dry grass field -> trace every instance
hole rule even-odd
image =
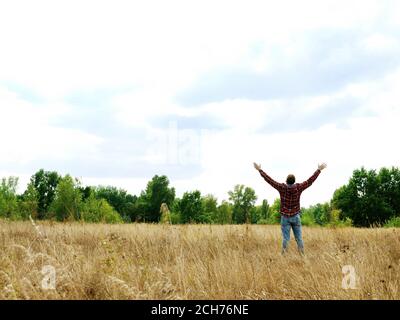
[[[279,226],[180,226],[135,224],[129,225],[63,224],[40,223],[36,229],[31,222],[10,222],[0,221],[0,299],[400,299],[400,229],[352,229],[303,228],[306,250],[306,257],[299,256],[292,240],[289,254],[284,257],[280,255],[281,236]],[[342,288],[342,266],[353,265],[357,275],[356,289],[346,290]],[[48,275],[45,267],[49,265],[55,268],[55,289],[43,287],[42,283]]]

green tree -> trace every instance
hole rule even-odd
[[[148,204],[143,192],[142,193],[137,199],[130,210],[130,215],[132,223],[133,222],[144,222],[146,218],[146,212],[148,212]]]
[[[82,195],[82,200],[85,201],[89,198],[94,190],[94,188],[90,186],[85,186],[87,187],[79,187],[79,189]]]
[[[252,188],[246,187],[243,185],[236,185],[233,191],[229,191],[229,199],[233,204],[233,221],[238,224],[249,223],[250,221],[251,212],[257,199],[255,192]]]
[[[216,197],[210,194],[203,197],[202,200],[203,215],[200,217],[200,221],[204,223],[216,223],[218,211],[218,201]]]
[[[280,222],[281,217],[280,210],[281,206],[281,202],[279,198],[277,198],[272,205],[273,206],[270,206],[267,220],[269,224],[279,224]]]
[[[176,197],[171,205],[171,220],[172,224],[180,224],[182,223],[181,219],[180,210],[180,203],[181,199],[177,197]]]
[[[80,191],[80,185],[78,180],[74,180],[70,175],[66,175],[65,177],[61,178],[56,189],[54,200],[50,207],[49,217],[54,218],[59,221],[63,221],[67,220],[71,221],[76,220],[80,220],[80,215],[83,203],[82,200],[82,195]]]
[[[169,208],[174,201],[175,195],[175,189],[169,187],[169,179],[165,176],[161,176],[155,175],[152,179],[147,185],[146,190],[142,192],[138,200],[138,204],[135,208],[135,214],[142,214],[145,221],[150,222],[159,222],[161,214],[160,209],[162,203],[166,203]],[[140,213],[138,212],[139,210],[144,212]]]
[[[232,219],[233,205],[226,201],[223,201],[221,205],[219,206],[217,210],[217,214],[215,218],[215,223],[222,224],[230,224],[232,223]]]
[[[216,197],[210,194],[205,196],[202,199],[204,211],[210,213],[214,214],[217,211],[218,201]]]
[[[18,207],[18,202],[16,192],[18,185],[18,177],[10,177],[8,178],[3,178],[1,182],[0,189],[0,217],[12,219],[19,219],[20,217]]]
[[[315,210],[312,208],[304,209],[306,208],[301,208],[301,219],[302,225],[307,226],[312,226],[316,224],[315,218],[314,215]]]
[[[388,220],[396,214],[396,208],[393,204],[396,200],[392,201],[388,195],[394,190],[385,186],[389,184],[386,170],[384,170],[382,175],[378,176],[375,170],[371,170],[367,171],[364,167],[359,170],[355,170],[348,184],[336,190],[333,197],[332,203],[333,209],[340,209],[342,213],[341,219],[348,218],[352,220],[355,226],[362,227],[367,227],[375,225],[382,225]]]
[[[136,196],[131,195],[125,190],[110,186],[105,187],[103,186],[98,186],[95,190],[96,197],[100,199],[104,199],[119,213],[123,220],[127,222],[131,221],[135,221],[135,204],[137,200]]]
[[[196,191],[184,193],[179,205],[181,220],[184,223],[190,223],[201,222],[201,217],[203,213],[203,204],[200,191],[196,190]]]
[[[319,203],[306,209],[302,209],[302,216],[307,216],[311,217],[314,222],[319,225],[325,225],[329,223],[330,221],[331,209],[329,203],[325,203],[321,204]]]
[[[262,202],[262,204],[260,210],[261,219],[268,219],[269,211],[270,207],[268,201],[269,200],[264,199]]]
[[[104,199],[99,199],[96,197],[94,192],[92,192],[83,204],[81,212],[81,220],[87,222],[100,223],[98,222],[107,223],[120,223],[123,221],[121,217],[117,211]]]
[[[45,218],[49,208],[53,201],[55,196],[56,189],[61,178],[57,172],[53,172],[45,171],[41,169],[31,177],[30,183],[34,186],[38,194],[38,214],[37,218],[41,219]]]
[[[39,195],[37,191],[34,187],[33,184],[29,183],[27,189],[21,197],[19,203],[19,210],[23,219],[28,219],[29,217],[30,216],[35,219],[37,218],[39,205]]]
[[[379,172],[378,177],[379,193],[384,200],[385,198],[385,203],[391,208],[395,215],[400,216],[400,169],[393,167],[390,169],[386,168],[382,168]]]
[[[180,198],[176,197],[171,205],[170,210],[171,208],[171,212],[179,212],[180,202],[181,199]]]
[[[263,219],[262,216],[262,206],[254,206],[250,211],[250,223],[253,224],[257,224],[257,222]]]
[[[254,207],[251,211],[251,223],[254,224],[260,223],[261,224],[266,224],[267,222],[269,211],[270,207],[267,200],[265,199],[264,198],[261,205]]]

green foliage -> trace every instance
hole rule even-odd
[[[182,223],[180,215],[178,212],[171,212],[170,216],[171,220],[171,224],[180,224]]]
[[[205,196],[202,199],[202,213],[199,218],[199,222],[203,223],[212,224],[216,224],[218,219],[218,201],[216,197],[210,194]]]
[[[179,210],[182,223],[188,223],[203,222],[204,217],[203,214],[204,213],[203,208],[203,203],[200,191],[196,190],[196,191],[184,193],[179,205]]]
[[[2,178],[0,189],[0,217],[8,219],[27,219],[31,216],[37,219],[48,219],[114,223],[124,222],[159,222],[162,215],[160,211],[161,204],[165,203],[171,211],[164,215],[163,221],[169,221],[174,224],[181,223],[201,223],[224,224],[239,223],[280,224],[280,199],[276,199],[271,206],[265,199],[260,206],[255,206],[256,196],[253,189],[237,184],[233,191],[228,192],[230,202],[224,201],[219,206],[217,200],[212,194],[202,197],[200,191],[186,192],[181,199],[175,197],[175,189],[169,186],[169,179],[165,176],[154,176],[139,197],[128,194],[127,191],[110,186],[106,187],[81,187],[80,182],[68,175],[63,178],[56,173],[40,170],[32,176],[25,192],[17,196],[18,177]],[[382,168],[379,172],[362,168],[354,171],[349,183],[336,190],[330,203],[317,204],[306,209],[302,207],[302,224],[308,226],[317,225],[335,227],[360,226],[364,227],[375,226],[398,226],[399,217],[395,214],[400,212],[400,170],[396,168]]]
[[[102,222],[103,223],[119,223],[123,222],[123,221],[118,212],[104,199],[98,199],[93,191],[83,204],[81,212],[81,220],[87,222],[98,223]]]
[[[57,172],[53,172],[45,171],[42,169],[34,174],[31,178],[30,182],[36,190],[38,194],[38,212],[37,219],[44,219],[49,211],[50,206],[53,202],[58,184],[61,178]]]
[[[145,198],[142,193],[142,195],[138,197],[132,208],[131,221],[138,222],[144,222],[145,220],[147,210],[148,207],[147,202]]]
[[[79,189],[82,195],[82,200],[85,201],[87,200],[95,189],[96,188],[94,188],[90,186],[85,186],[87,187],[79,187]]]
[[[212,213],[205,212],[203,211],[198,217],[196,222],[204,224],[214,224],[214,214]]]
[[[268,219],[261,219],[257,221],[257,224],[260,225],[269,225],[270,223]]]
[[[351,219],[347,217],[343,220],[339,220],[335,222],[331,222],[325,226],[332,227],[352,227],[353,225],[353,223]]]
[[[270,206],[267,219],[266,219],[268,222],[268,224],[279,224],[281,219],[280,209],[281,207],[281,203],[280,199],[275,199],[274,203]]]
[[[235,185],[234,190],[229,192],[229,199],[233,204],[233,222],[238,224],[249,223],[251,216],[251,212],[257,199],[255,192],[252,188],[246,187],[243,185]]]
[[[347,185],[343,186],[335,191],[332,202],[333,208],[342,210],[342,219],[348,218],[352,220],[355,226],[363,227],[367,227],[375,225],[381,225],[394,216],[398,209],[400,196],[400,173],[398,168],[392,168],[391,170],[383,168],[378,175],[375,170],[367,171],[364,167],[359,170],[355,170],[352,177]]]
[[[259,223],[257,222],[262,221],[259,224],[266,224],[268,223],[263,223],[267,221],[269,214],[270,207],[267,200],[265,199],[261,202],[263,203],[259,206],[254,207],[251,211],[251,223],[253,224],[257,224]]]
[[[310,207],[306,209],[302,207],[302,217],[304,217],[305,225],[308,223],[308,225],[318,224],[319,225],[325,225],[329,223],[330,219],[330,215],[331,209],[329,203],[326,203],[322,204],[318,203],[318,204]]]
[[[169,187],[169,179],[165,176],[160,176],[156,175],[147,185],[146,190],[142,192],[136,204],[133,209],[133,213],[135,217],[135,220],[140,220],[142,219],[147,222],[159,222],[161,216],[160,212],[160,208],[162,203],[166,203],[170,208],[175,198],[175,189]]]
[[[353,224],[352,220],[350,218],[346,217],[347,218],[342,218],[342,213],[340,210],[334,209],[330,211],[330,218],[329,223],[325,226],[332,227],[351,227]]]
[[[384,226],[388,228],[390,227],[391,228],[400,228],[400,216],[396,216],[398,217],[394,217],[387,221]]]
[[[269,215],[270,206],[269,205],[268,200],[264,199],[262,202],[262,204],[260,208],[260,213],[261,219],[267,219]]]
[[[377,175],[379,189],[378,187],[380,196],[383,198],[385,203],[390,209],[394,214],[400,213],[400,169],[393,167],[390,169],[386,168],[382,168],[379,172],[378,177]]]
[[[180,201],[181,199],[177,197],[176,197],[172,203],[170,207],[170,210],[173,212],[179,212]]]
[[[316,223],[320,225],[324,225],[328,223],[329,223],[331,217],[330,216],[331,209],[329,203],[326,203],[322,204],[318,204],[312,207],[312,214],[314,218]]]
[[[223,201],[221,205],[219,206],[218,206],[216,215],[214,218],[214,223],[219,224],[231,224],[232,222],[233,207],[229,202]]]
[[[29,218],[29,216],[30,216],[35,219],[36,219],[38,215],[39,203],[39,195],[37,191],[34,187],[33,184],[29,184],[26,191],[25,192],[21,197],[20,201],[19,202],[19,209],[21,218],[25,220]]]
[[[307,226],[312,226],[316,225],[315,218],[314,220],[313,212],[310,210],[306,210],[301,213],[301,221],[302,225]]]
[[[252,224],[256,224],[261,218],[262,220],[261,210],[261,206],[254,206],[250,211],[250,223]]]
[[[0,217],[9,219],[16,220],[21,218],[18,208],[18,202],[16,192],[18,185],[18,178],[14,177],[7,178],[3,178],[1,182],[0,189]]]
[[[217,210],[218,202],[217,198],[212,195],[207,195],[202,198],[202,205],[204,212],[208,213],[213,216],[214,215],[216,214]]]
[[[60,180],[56,189],[54,200],[50,207],[48,217],[53,218],[59,221],[70,220],[68,221],[80,220],[80,214],[83,204],[82,199],[82,195],[79,188],[79,182],[73,179],[70,175],[66,175],[65,177]]]
[[[136,220],[135,209],[135,204],[137,200],[137,197],[132,195],[128,194],[126,190],[120,189],[111,186],[103,187],[105,186],[100,186],[94,189],[95,194],[98,199],[104,199],[117,211],[124,221],[129,222]]]

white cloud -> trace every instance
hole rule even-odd
[[[83,125],[71,128],[54,124],[69,114],[72,107],[64,98],[70,94],[101,88],[122,89],[111,98],[109,107],[114,117],[109,119],[126,128],[137,128],[160,133],[160,129],[150,121],[155,117],[214,117],[226,129],[213,132],[203,137],[201,166],[203,171],[193,179],[171,179],[180,194],[186,190],[199,188],[205,193],[214,193],[222,200],[237,182],[254,187],[261,198],[273,199],[278,195],[267,187],[251,166],[253,161],[260,161],[273,177],[283,181],[289,172],[295,173],[299,180],[308,178],[318,162],[327,161],[330,167],[312,189],[304,195],[304,205],[330,199],[335,188],[346,182],[353,169],[363,165],[373,168],[398,164],[399,152],[393,146],[395,137],[399,136],[399,97],[400,71],[391,68],[383,78],[358,78],[333,92],[321,93],[295,99],[288,97],[272,100],[230,99],[202,104],[195,108],[187,108],[176,102],[175,96],[193,86],[201,76],[213,71],[239,69],[263,74],[278,67],[291,69],[303,61],[317,33],[325,34],[326,30],[338,30],[340,35],[361,32],[364,36],[354,46],[326,45],[325,61],[315,61],[316,65],[355,62],[352,49],[371,54],[382,53],[396,61],[400,49],[399,34],[399,1],[364,0],[360,1],[211,1],[172,0],[168,1],[17,1],[0,2],[0,39],[3,47],[0,53],[0,105],[1,119],[0,134],[4,137],[0,154],[1,173],[19,175],[26,181],[28,167],[51,160],[62,165],[73,158],[77,163],[84,158],[86,162],[116,161],[118,157],[136,160],[149,158],[147,151],[127,148],[114,156],[101,148],[105,139],[112,145],[122,140],[109,132],[100,137]],[[355,98],[361,105],[358,112],[344,119],[347,127],[333,120],[311,128],[306,126],[293,132],[275,130],[271,133],[263,133],[262,129],[272,120],[299,119],[305,114],[317,113],[330,104],[346,98]],[[82,177],[85,184],[114,184],[135,193],[145,187],[145,179],[123,178],[105,178],[100,171],[97,177]],[[43,101],[33,102],[10,89],[9,83],[15,83],[37,94]],[[202,122],[193,131],[201,136]],[[147,137],[131,136],[124,139],[143,139]],[[365,116],[366,111],[374,112],[374,116]],[[343,78],[352,77],[344,71]]]
[[[115,111],[116,118],[123,124],[134,127],[145,128],[151,130],[152,128],[148,121],[150,117],[171,115],[186,116],[192,116],[200,113],[195,110],[189,110],[178,105],[172,102],[172,97],[164,90],[156,90],[140,90],[119,95],[114,98],[112,102],[112,106]]]
[[[298,181],[307,179],[317,167],[318,163],[327,162],[330,166],[312,188],[304,194],[303,205],[330,200],[335,189],[347,182],[353,170],[362,166],[373,169],[378,169],[382,167],[399,166],[400,152],[395,146],[396,137],[400,136],[400,109],[399,105],[400,95],[397,89],[400,82],[398,71],[377,84],[373,82],[348,86],[343,91],[331,96],[323,96],[300,100],[298,106],[303,112],[308,105],[316,113],[321,105],[342,96],[362,97],[365,104],[362,109],[375,112],[374,116],[370,115],[347,119],[349,127],[339,128],[334,122],[313,130],[267,134],[259,134],[252,130],[263,123],[259,119],[265,117],[271,109],[286,108],[285,102],[276,101],[267,107],[261,103],[259,111],[256,103],[232,102],[228,101],[213,105],[213,110],[223,118],[223,113],[228,117],[223,119],[231,125],[231,129],[221,132],[215,132],[203,140],[202,161],[204,172],[197,179],[184,180],[177,182],[182,191],[190,185],[195,186],[205,192],[215,193],[221,199],[227,199],[227,191],[232,189],[235,184],[245,184],[255,188],[260,199],[266,198],[272,202],[278,195],[272,188],[265,184],[252,167],[253,161],[261,162],[265,170],[278,181],[284,181],[289,173],[296,174]]]
[[[141,85],[175,88],[187,85],[200,72],[217,66],[237,64],[247,52],[252,43],[262,41],[270,44],[283,43],[289,56],[297,34],[317,28],[349,28],[362,24],[366,26],[373,24],[385,8],[380,1],[284,1],[178,1],[59,1],[39,0],[34,2],[17,0],[0,4],[0,37],[2,41],[0,60],[1,78],[16,81],[33,88],[47,96],[57,96],[74,89],[110,86]]]
[[[2,146],[0,149],[0,164],[5,164],[19,166],[24,166],[36,161],[46,161],[50,159],[55,159],[62,162],[73,157],[77,157],[81,154],[89,154],[95,151],[97,146],[101,140],[96,137],[79,130],[67,129],[56,127],[51,125],[51,121],[56,118],[61,117],[68,109],[68,105],[52,104],[36,105],[21,99],[15,94],[0,86],[1,117],[0,134],[2,137]]]

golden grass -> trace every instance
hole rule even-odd
[[[303,228],[307,256],[299,257],[292,239],[290,251],[286,257],[280,256],[281,242],[279,226],[203,226],[197,225],[181,226],[133,224],[125,225],[81,224],[77,223],[53,224],[46,222],[39,223],[42,236],[30,222],[10,222],[0,221],[0,299],[400,299],[400,229],[343,229]],[[358,277],[356,290],[344,290],[342,286],[342,268],[345,264],[354,266]],[[41,285],[43,277],[42,268],[47,265],[55,266],[56,272],[56,290],[44,290]]]

